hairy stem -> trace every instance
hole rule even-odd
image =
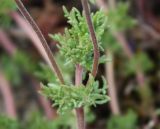
[[[0,90],[2,94],[5,104],[5,108],[8,116],[15,119],[17,117],[16,108],[14,101],[14,98],[12,93],[10,84],[8,82],[1,71],[0,72]]]
[[[94,51],[94,57],[92,71],[92,75],[95,77],[97,73],[98,69],[99,61],[99,55],[100,57],[98,43],[95,32],[93,24],[91,19],[89,7],[88,2],[88,0],[81,0],[81,1],[83,8],[87,23],[90,33],[91,39],[93,43]]]
[[[77,128],[80,129],[85,129],[85,122],[84,111],[83,107],[78,108],[76,109],[77,123]],[[80,65],[76,65],[75,81],[76,86],[80,86],[82,82],[82,79],[83,69]]]
[[[42,33],[37,25],[26,9],[21,1],[22,0],[15,0],[15,2],[16,2],[19,9],[22,14],[26,19],[32,27],[36,33],[39,38],[41,42],[41,44],[42,44],[49,59],[56,74],[62,84],[64,84],[64,80],[60,70],[53,56],[52,52],[49,47],[46,40],[45,39]]]
[[[113,57],[112,57],[112,61],[111,62],[107,62],[105,67],[106,75],[108,82],[108,88],[109,96],[111,97],[111,101],[110,104],[112,112],[114,115],[118,115],[120,114],[120,110],[118,102],[117,94],[114,76],[114,61]],[[107,52],[106,53],[107,56],[113,56],[111,54],[109,51]]]

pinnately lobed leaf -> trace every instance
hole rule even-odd
[[[67,112],[71,111],[76,108],[87,106],[92,106],[92,105],[96,106],[98,104],[102,104],[107,102],[108,100],[109,102],[109,98],[106,94],[106,84],[103,78],[104,84],[103,86],[100,90],[99,88],[99,84],[98,82],[94,80],[94,78],[90,75],[88,84],[86,86],[82,85],[77,87],[77,86],[70,85],[72,86],[62,85],[56,85],[52,83],[47,86],[42,85],[42,88],[41,93],[52,100],[53,102],[53,106],[57,106],[58,108],[58,113],[63,114]]]
[[[66,58],[66,62],[68,63],[79,64],[88,70],[91,70],[93,61],[93,47],[92,42],[90,38],[90,36],[85,18],[85,17],[81,15],[81,14],[76,8],[72,8],[72,9],[69,13],[68,11],[64,6],[63,8],[65,16],[68,20],[68,22],[71,26],[71,28],[66,28],[65,31],[63,35],[59,34],[54,35],[50,35],[52,38],[60,43],[60,45],[58,45],[61,55],[62,55]],[[101,11],[99,11],[94,14],[91,14],[92,19],[97,37],[99,44],[98,43],[100,50],[103,50],[101,46],[101,40],[106,24],[106,18],[105,14]]]

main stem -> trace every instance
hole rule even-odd
[[[36,33],[40,40],[42,45],[43,46],[48,57],[57,76],[62,84],[64,84],[64,80],[60,70],[53,56],[52,52],[47,43],[47,42],[44,37],[42,33],[37,25],[26,9],[21,1],[22,0],[15,0],[15,2],[16,2],[19,9],[22,14],[26,19],[28,22],[32,27]]]
[[[86,19],[87,23],[91,38],[93,44],[94,52],[94,56],[92,70],[91,72],[94,78],[96,75],[98,70],[99,60],[99,55],[100,57],[98,43],[95,32],[93,24],[91,19],[89,7],[88,2],[88,0],[81,0],[82,5]],[[76,109],[77,121],[78,125],[78,129],[85,129],[85,122],[84,115],[84,111],[83,107]],[[82,77],[83,69],[80,65],[76,65],[76,84],[77,86],[81,84],[82,82]]]
[[[81,0],[81,1],[83,8],[87,23],[90,33],[91,39],[93,44],[94,50],[94,57],[92,71],[92,75],[95,77],[97,73],[98,69],[99,61],[99,55],[100,57],[98,43],[95,32],[93,24],[91,19],[89,7],[88,2],[88,0]]]
[[[77,123],[77,128],[80,129],[85,129],[85,122],[84,111],[83,107],[78,108],[76,109]],[[75,82],[76,86],[80,86],[82,82],[82,79],[83,69],[79,64],[77,65],[76,65],[75,80]]]

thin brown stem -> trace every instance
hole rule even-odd
[[[126,39],[125,38],[124,34],[121,32],[117,32],[113,33],[113,34],[117,40],[118,40],[124,51],[128,57],[128,59],[132,59],[134,55],[134,54],[131,50],[127,44],[128,44]],[[144,75],[139,66],[139,64],[136,68],[136,75],[137,81],[140,87],[141,85],[143,87],[145,84],[145,79]]]
[[[41,55],[44,60],[50,67],[53,71],[54,73],[54,70],[50,61],[42,45],[40,40],[35,32],[29,24],[16,12],[12,12],[11,15],[14,20],[25,33],[32,42],[31,42],[35,47]]]
[[[49,59],[56,74],[62,84],[64,84],[64,80],[60,70],[53,56],[52,52],[49,47],[46,40],[45,39],[42,33],[37,25],[26,9],[21,1],[22,0],[15,0],[15,2],[16,2],[19,9],[22,14],[26,19],[32,27],[36,33],[40,40],[42,45],[43,45],[44,48],[46,53],[47,53],[47,55]]]
[[[134,52],[132,52],[127,44],[128,44],[126,39],[123,33],[121,32],[112,32],[113,36],[117,39],[118,42],[119,40],[119,43],[122,47],[124,51],[130,60],[131,57],[132,59],[133,53]]]
[[[81,1],[83,8],[87,23],[90,33],[91,39],[93,44],[94,50],[94,57],[92,71],[92,75],[95,77],[97,73],[98,69],[99,61],[99,55],[100,57],[98,43],[95,32],[93,24],[91,19],[89,7],[88,2],[88,0],[81,0]]]
[[[17,117],[16,108],[14,101],[14,98],[12,93],[10,84],[8,82],[4,76],[4,75],[0,70],[0,90],[2,94],[4,100],[5,106],[6,111],[8,116],[15,119]]]
[[[49,101],[43,96],[39,94],[36,95],[38,95],[38,99],[41,105],[42,106],[45,113],[45,116],[50,120],[55,119],[57,117],[56,110],[53,108],[52,107],[50,101]],[[39,91],[40,90],[40,86],[37,82],[36,80],[31,78],[31,80],[33,84],[35,87],[34,87],[36,91]]]
[[[108,84],[108,88],[109,96],[111,97],[111,101],[110,104],[112,112],[114,115],[118,115],[120,114],[120,110],[118,102],[116,87],[114,86],[116,86],[114,76],[114,59],[110,52],[108,50],[106,53],[106,56],[112,56],[112,60],[111,62],[107,62],[105,65],[106,76],[107,78]]]
[[[81,108],[77,108],[76,111],[77,121],[77,125],[78,129],[85,129],[85,122],[84,111],[83,107],[79,107]],[[80,65],[76,65],[75,81],[76,86],[80,86],[82,82],[82,79],[83,69]]]

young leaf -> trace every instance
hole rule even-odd
[[[88,70],[91,70],[92,65],[93,61],[93,48],[90,36],[85,18],[76,8],[72,8],[72,9],[69,13],[68,11],[64,6],[63,8],[65,17],[67,17],[68,21],[68,22],[71,26],[71,28],[66,28],[65,31],[64,35],[59,34],[53,35],[51,35],[52,38],[60,43],[58,46],[60,50],[60,54],[66,58],[66,62],[68,63],[79,64]],[[102,50],[101,43],[102,35],[103,35],[106,23],[106,18],[105,14],[101,11],[99,11],[94,14],[92,14],[92,19],[97,37],[99,44],[100,49]]]

